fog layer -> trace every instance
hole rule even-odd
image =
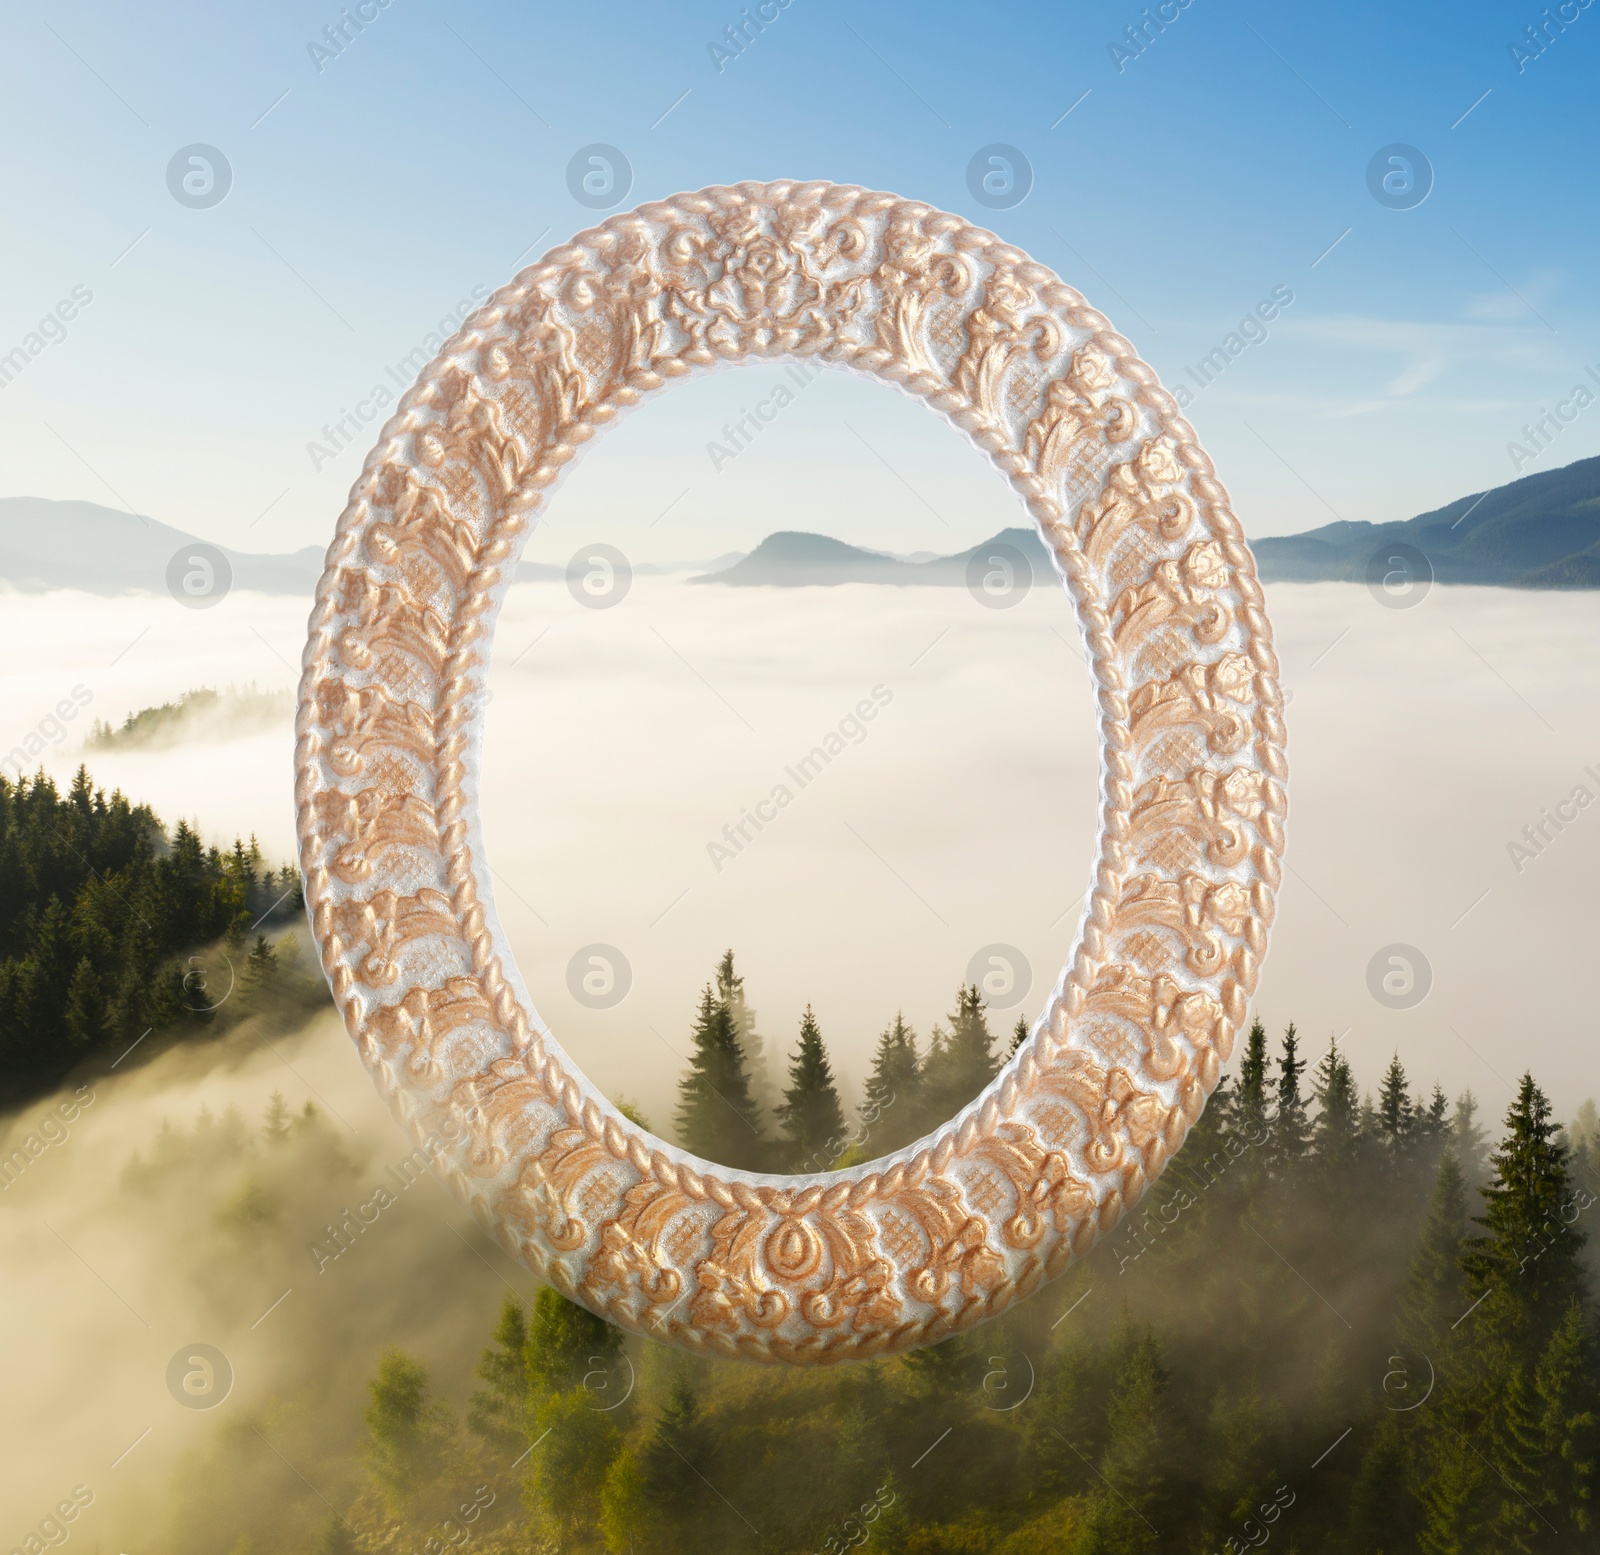
[[[981,947],[1009,943],[1027,956],[1033,988],[1017,1010],[1032,1017],[1070,950],[1093,846],[1095,761],[1089,682],[1066,601],[1042,586],[1011,611],[985,610],[961,589],[721,590],[641,575],[614,609],[582,608],[561,583],[518,585],[500,621],[486,734],[483,808],[498,909],[539,1012],[606,1091],[631,1095],[659,1122],[667,1115],[697,994],[724,948],[734,947],[767,1043],[786,1052],[810,1001],[852,1101],[876,1034],[900,1007],[925,1039]],[[1600,663],[1593,651],[1600,615],[1597,596],[1438,587],[1412,610],[1383,609],[1362,587],[1275,585],[1268,595],[1290,701],[1291,812],[1285,886],[1258,1003],[1270,1020],[1301,1019],[1314,1042],[1338,1033],[1360,1071],[1376,1072],[1396,1047],[1414,1076],[1461,1072],[1495,1111],[1530,1064],[1565,1110],[1584,1096],[1595,1020],[1583,977],[1592,929],[1589,886],[1600,866],[1600,807],[1572,807],[1580,785],[1600,799]],[[93,700],[37,760],[66,776],[91,716],[114,721],[207,682],[290,686],[305,631],[301,604],[236,594],[206,613],[151,600],[52,595],[7,600],[27,652],[0,683],[0,714],[15,743],[81,684]],[[276,732],[152,751],[90,752],[92,774],[217,839],[255,832],[270,857],[292,850],[292,739],[287,723]],[[633,970],[628,998],[609,1010],[586,1009],[568,990],[573,954],[596,942],[620,948]],[[1385,1009],[1368,991],[1373,956],[1394,943],[1420,948],[1433,971],[1429,996],[1411,1010]],[[782,783],[795,801],[735,850],[725,833]],[[804,789],[786,774],[832,733],[843,748]],[[878,686],[891,698],[870,723],[854,711]],[[1536,853],[1524,829],[1544,827]]]

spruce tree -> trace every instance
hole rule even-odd
[[[701,1414],[693,1390],[681,1368],[673,1378],[668,1398],[662,1406],[650,1436],[640,1455],[640,1472],[648,1504],[676,1522],[710,1496],[702,1477],[707,1471],[715,1445]]]
[[[1595,1101],[1591,1098],[1581,1104],[1573,1121],[1567,1130],[1569,1145],[1573,1150],[1584,1149],[1592,1156],[1600,1152],[1600,1114],[1597,1110]]]
[[[1587,1330],[1581,1305],[1576,1300],[1570,1304],[1541,1356],[1535,1375],[1536,1412],[1534,1446],[1546,1469],[1542,1477],[1543,1504],[1547,1518],[1565,1530],[1593,1535],[1600,1526],[1600,1369],[1595,1352],[1595,1336]]]
[[[61,1007],[61,990],[70,989],[77,958],[73,956],[71,919],[67,908],[58,895],[52,893],[36,923],[30,948],[22,964],[23,995],[21,1021],[44,1067],[52,1051],[60,1049],[65,1035],[64,1013]],[[134,1029],[134,1038],[142,1028]]]
[[[1436,1081],[1430,1098],[1425,1108],[1419,1101],[1415,1108],[1410,1160],[1416,1171],[1415,1179],[1418,1183],[1435,1175],[1442,1154],[1452,1143],[1449,1104],[1441,1085]]]
[[[1365,1163],[1369,1163],[1376,1147],[1381,1149],[1378,1109],[1368,1093],[1361,1098],[1355,1133],[1355,1157]]]
[[[1410,1455],[1402,1415],[1388,1413],[1379,1423],[1363,1455],[1350,1501],[1351,1550],[1379,1552],[1410,1549],[1420,1520],[1420,1510],[1409,1491],[1408,1474]]]
[[[1591,1193],[1600,1193],[1600,1119],[1597,1115],[1594,1100],[1586,1099],[1580,1106],[1573,1122],[1566,1131],[1570,1152],[1570,1169],[1574,1183]]]
[[[1310,1133],[1305,1099],[1301,1093],[1300,1082],[1306,1066],[1298,1056],[1298,1039],[1295,1025],[1292,1021],[1285,1031],[1277,1064],[1278,1076],[1275,1089],[1272,1144],[1272,1157],[1280,1173],[1291,1173],[1306,1156]]]
[[[1246,1198],[1263,1157],[1237,1122],[1238,1104],[1233,1092],[1232,1077],[1223,1074],[1200,1116],[1189,1131],[1182,1149],[1165,1168],[1174,1190],[1186,1189],[1201,1207],[1188,1212],[1200,1223],[1210,1218],[1218,1201],[1208,1196],[1219,1179],[1231,1185],[1244,1184]],[[1235,1143],[1242,1147],[1236,1156],[1230,1146]]]
[[[1025,1017],[1019,1017],[1013,1028],[1011,1043],[1008,1052],[1008,1056],[1015,1055],[1029,1035],[1028,1025]]]
[[[487,1385],[473,1394],[467,1420],[470,1430],[502,1450],[515,1454],[524,1445],[529,1397],[527,1354],[528,1327],[522,1301],[510,1293],[504,1299],[491,1344],[484,1349],[474,1374]]]
[[[914,1032],[898,1011],[893,1023],[881,1033],[865,1087],[860,1111],[869,1154],[884,1154],[916,1139],[922,1110],[919,1101],[921,1066]]]
[[[802,1017],[798,1044],[790,1064],[790,1082],[778,1112],[791,1170],[807,1173],[825,1170],[844,1146],[845,1122],[829,1060],[810,1004]]]
[[[1256,1509],[1280,1481],[1275,1472],[1275,1459],[1282,1449],[1286,1426],[1280,1407],[1264,1398],[1253,1374],[1241,1392],[1218,1391],[1206,1422],[1208,1437],[1214,1442],[1212,1467],[1207,1474],[1206,1499],[1209,1504],[1201,1525],[1205,1537],[1198,1547],[1209,1550],[1224,1544],[1231,1528]]]
[[[249,952],[240,978],[241,996],[246,1007],[257,1008],[267,999],[277,986],[279,967],[276,951],[264,933],[258,933],[254,944]]]
[[[430,1398],[426,1369],[397,1348],[382,1352],[376,1376],[368,1383],[370,1400],[362,1415],[367,1428],[366,1451],[368,1467],[392,1517],[411,1516],[437,1486],[443,1464],[454,1456],[454,1427],[447,1409]]]
[[[1491,1158],[1493,1175],[1481,1191],[1484,1213],[1474,1218],[1485,1234],[1466,1239],[1460,1263],[1468,1307],[1457,1333],[1458,1375],[1443,1403],[1443,1415],[1462,1439],[1485,1444],[1479,1449],[1492,1471],[1475,1478],[1449,1443],[1436,1442],[1424,1498],[1429,1505],[1428,1550],[1448,1548],[1444,1535],[1480,1526],[1486,1549],[1535,1550],[1550,1527],[1560,1527],[1576,1485],[1588,1482],[1589,1449],[1587,1415],[1596,1396],[1596,1373],[1585,1348],[1583,1234],[1569,1224],[1573,1202],[1566,1166],[1566,1151],[1550,1118],[1549,1102],[1527,1074],[1505,1119],[1508,1131]],[[1453,1504],[1443,1492],[1457,1486]]]
[[[1420,1447],[1413,1466],[1413,1481],[1424,1513],[1417,1545],[1428,1555],[1490,1555],[1494,1547],[1484,1542],[1485,1495],[1494,1473],[1463,1427],[1474,1424],[1459,1405],[1457,1389],[1450,1388],[1424,1413],[1419,1423]]]
[[[1444,1349],[1469,1302],[1464,1297],[1459,1261],[1467,1225],[1466,1187],[1456,1152],[1447,1149],[1442,1155],[1433,1188],[1428,1215],[1417,1242],[1408,1277],[1401,1329],[1408,1343],[1437,1362],[1444,1359]]]
[[[530,1426],[539,1450],[530,1454],[525,1472],[524,1501],[532,1513],[533,1531],[546,1548],[566,1550],[595,1548],[591,1540],[601,1527],[608,1474],[621,1446],[621,1436],[613,1415],[596,1407],[580,1386],[550,1395],[534,1407]]]
[[[993,1036],[988,1026],[982,993],[975,984],[959,988],[956,1009],[950,1014],[948,1031],[936,1026],[923,1074],[925,1111],[933,1120],[943,1122],[976,1098],[999,1069],[992,1051]]]
[[[1266,1028],[1259,1018],[1253,1021],[1246,1035],[1236,1088],[1230,1088],[1224,1075],[1175,1165],[1181,1175],[1190,1161],[1198,1164],[1215,1159],[1219,1147],[1225,1148],[1232,1136],[1247,1147],[1229,1167],[1230,1185],[1241,1205],[1255,1203],[1273,1160],[1269,1096],[1269,1066]],[[1189,1184],[1195,1191],[1204,1192],[1203,1180]]]
[[[1418,1132],[1429,1141],[1438,1141],[1443,1139],[1449,1127],[1449,1104],[1441,1085],[1436,1081],[1426,1111],[1418,1110]]]
[[[1571,1304],[1585,1297],[1585,1280],[1581,1254],[1586,1235],[1568,1222],[1573,1196],[1567,1170],[1567,1153],[1551,1120],[1550,1103],[1528,1073],[1505,1119],[1508,1132],[1490,1159],[1494,1174],[1481,1191],[1485,1212],[1473,1219],[1486,1233],[1468,1239],[1461,1262],[1471,1296],[1485,1296],[1477,1323],[1491,1343],[1504,1347],[1505,1359],[1531,1369]]]
[[[524,1362],[529,1386],[539,1393],[559,1393],[578,1387],[591,1372],[610,1369],[622,1348],[622,1331],[547,1285],[535,1297],[531,1319],[527,1324]]]
[[[86,823],[89,819],[93,809],[93,786],[85,765],[80,763],[68,793],[67,804],[77,815],[78,821]],[[82,826],[73,828],[82,836]]]
[[[626,1552],[630,1555],[647,1548],[643,1541],[650,1518],[650,1507],[638,1455],[631,1447],[624,1446],[613,1460],[601,1492],[601,1525],[607,1552]]]
[[[706,986],[691,1038],[693,1046],[689,1070],[680,1082],[676,1121],[681,1142],[689,1151],[723,1165],[757,1169],[765,1163],[757,1108],[750,1094],[743,1053],[737,1040],[730,1009]]]
[[[1241,1061],[1234,1104],[1238,1130],[1248,1139],[1261,1140],[1265,1133],[1268,1115],[1267,1092],[1267,1036],[1264,1024],[1258,1018],[1252,1022],[1247,1037],[1244,1055]]]
[[[1099,1470],[1106,1493],[1095,1495],[1091,1517],[1105,1549],[1134,1555],[1162,1548],[1152,1514],[1162,1498],[1169,1461],[1165,1395],[1169,1384],[1154,1336],[1148,1329],[1138,1339],[1118,1370],[1106,1419],[1107,1439]]]
[[[872,1555],[906,1555],[913,1528],[905,1490],[890,1471],[873,1498],[882,1510],[869,1526],[866,1541],[859,1547]]]
[[[99,980],[88,955],[80,958],[68,988],[64,1019],[66,1038],[73,1048],[84,1051],[97,1047],[105,1035],[106,1019],[105,1001]]]
[[[1570,1160],[1571,1177],[1575,1185],[1593,1198],[1600,1190],[1600,1152],[1596,1152],[1585,1139],[1573,1149]],[[1600,1278],[1600,1265],[1595,1272]]]
[[[1404,1068],[1395,1051],[1381,1083],[1377,1114],[1378,1135],[1383,1146],[1385,1162],[1391,1173],[1398,1173],[1405,1164],[1411,1150],[1416,1123],[1416,1108],[1411,1098]]]
[[[715,982],[718,999],[727,1006],[733,1025],[735,1037],[743,1054],[750,1092],[761,1117],[775,1112],[779,1102],[779,1089],[774,1074],[773,1058],[757,1025],[756,1012],[749,1005],[745,991],[745,979],[735,971],[734,953],[731,948],[726,950],[718,965]]]
[[[1452,1142],[1459,1157],[1465,1182],[1469,1189],[1478,1187],[1487,1177],[1487,1136],[1476,1120],[1479,1107],[1473,1092],[1469,1089],[1462,1092],[1456,1100],[1451,1125]]]
[[[1488,1481],[1489,1541],[1493,1550],[1514,1550],[1519,1555],[1533,1555],[1540,1545],[1541,1522],[1553,1528],[1547,1516],[1541,1516],[1539,1504],[1550,1500],[1540,1458],[1538,1403],[1531,1380],[1520,1363],[1512,1363],[1495,1380],[1495,1388],[1483,1433],[1497,1478]]]
[[[1329,1048],[1316,1069],[1314,1092],[1319,1107],[1312,1139],[1320,1171],[1325,1177],[1335,1178],[1349,1169],[1353,1161],[1358,1130],[1358,1107],[1353,1077],[1349,1065],[1337,1048],[1336,1040],[1331,1039]]]
[[[273,1090],[265,1111],[262,1130],[265,1141],[270,1145],[276,1146],[284,1143],[289,1139],[292,1129],[289,1110],[281,1091]]]

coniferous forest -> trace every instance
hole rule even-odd
[[[266,868],[254,838],[225,852],[205,846],[182,820],[169,838],[153,811],[95,787],[81,766],[65,797],[45,774],[13,784],[0,776],[0,1104],[26,1099],[57,1083],[77,1062],[122,1053],[154,1032],[221,1030],[262,1003],[277,980],[278,950],[263,931],[298,917],[304,905],[294,867]],[[275,989],[274,1008],[281,1013],[284,990]]]
[[[197,1281],[214,1250],[234,1269],[296,1269],[301,1329],[270,1390],[191,1449],[160,1495],[161,1545],[179,1555],[439,1555],[447,1546],[502,1555],[739,1551],[835,1555],[849,1548],[914,1555],[1211,1555],[1265,1547],[1314,1555],[1571,1555],[1600,1548],[1600,1123],[1590,1102],[1562,1124],[1531,1074],[1497,1119],[1445,1075],[1419,1089],[1397,1059],[1365,1086],[1340,1051],[1256,1023],[1188,1141],[1136,1210],[1064,1277],[983,1328],[903,1357],[809,1372],[693,1358],[618,1331],[527,1278],[486,1278],[461,1240],[401,1268],[405,1228],[391,1216],[343,1247],[332,1223],[368,1173],[351,1140],[312,1103],[296,1113],[274,1096],[258,1126],[232,1113],[164,1129],[123,1171],[111,1208],[128,1220],[181,1224]],[[0,788],[0,1042],[12,1095],[39,1094],[164,1023],[225,1041],[226,1008],[208,1009],[185,969],[233,946],[243,1008],[287,1028],[326,1002],[311,982],[291,974],[272,906],[294,874],[265,870],[249,844],[221,854],[81,778],[64,798],[44,781]],[[926,1038],[890,1015],[860,1096],[843,1095],[817,1014],[797,1011],[777,1078],[730,950],[685,1018],[693,1041],[670,1130],[689,1150],[738,1166],[811,1173],[865,1160],[911,1142],[976,1095],[1019,1039],[966,987]],[[434,1367],[356,1318],[411,1298],[482,1334],[480,1359]],[[416,1178],[389,1171],[391,1203]]]

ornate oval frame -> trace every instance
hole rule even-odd
[[[529,1267],[598,1314],[687,1348],[771,1361],[816,1363],[873,1356],[933,1341],[992,1316],[1063,1269],[1138,1200],[1202,1110],[1254,992],[1280,878],[1286,771],[1278,670],[1254,565],[1223,489],[1175,402],[1105,319],[1043,265],[958,217],[888,194],[820,182],[715,186],[614,216],[528,267],[474,312],[399,403],[353,488],[328,554],[310,623],[297,722],[297,820],[309,918],[336,1001],[380,1092],[460,1196]],[[583,444],[641,398],[694,371],[784,356],[852,367],[922,400],[962,431],[1007,478],[1036,522],[1078,613],[1098,691],[1102,801],[1097,862],[1074,953],[1026,1042],[979,1098],[918,1144],[855,1169],[793,1179],[729,1170],[690,1156],[634,1126],[586,1081],[533,1012],[497,920],[473,798],[494,618],[535,515]]]

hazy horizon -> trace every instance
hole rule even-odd
[[[637,577],[620,607],[583,610],[560,583],[517,584],[500,618],[485,741],[482,809],[497,908],[536,1008],[598,1086],[637,1099],[665,1133],[693,1004],[723,948],[734,947],[768,1046],[786,1054],[809,1001],[852,1097],[879,1029],[902,1008],[925,1042],[980,947],[1014,944],[1033,968],[1029,1000],[995,1015],[996,1027],[1034,1016],[1072,947],[1093,847],[1096,763],[1089,682],[1065,596],[1040,586],[1012,611],[981,610],[961,588],[705,590],[672,578]],[[1507,851],[1600,763],[1585,739],[1600,714],[1600,668],[1588,650],[1600,613],[1595,596],[1439,586],[1415,610],[1382,610],[1360,586],[1272,584],[1267,591],[1290,701],[1291,816],[1282,905],[1255,1010],[1275,1028],[1295,1019],[1313,1048],[1337,1034],[1363,1075],[1375,1075],[1396,1048],[1418,1082],[1467,1064],[1486,1107],[1498,1111],[1521,1069],[1531,1066],[1565,1108],[1594,1088],[1583,1055],[1595,1020],[1584,996],[1586,886],[1600,863],[1600,831],[1584,811],[1531,862]],[[0,716],[11,731],[34,731],[76,684],[91,700],[41,760],[62,783],[83,760],[98,783],[150,804],[169,827],[186,817],[211,841],[254,833],[273,862],[293,857],[291,726],[157,749],[81,750],[92,718],[113,722],[205,683],[291,687],[304,632],[303,602],[237,592],[211,612],[179,612],[167,601],[11,594],[6,603],[29,654],[0,683]],[[709,851],[827,733],[878,685],[893,698],[778,820],[727,859]],[[1368,960],[1394,942],[1421,947],[1437,981],[1414,1010],[1382,1009],[1366,990]],[[597,941],[623,949],[635,979],[627,1000],[609,1011],[583,1008],[566,987],[570,956]]]

